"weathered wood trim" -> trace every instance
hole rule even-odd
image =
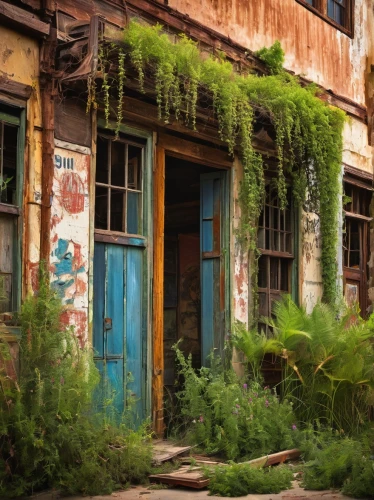
[[[29,99],[32,93],[32,86],[13,81],[4,75],[0,75],[0,92],[11,96],[25,100]]]
[[[374,179],[374,176],[372,172],[368,172],[349,165],[344,163],[343,162],[344,174],[344,175],[349,174],[362,179],[363,181],[366,180],[372,183]]]
[[[52,190],[54,174],[54,127],[55,105],[55,83],[52,75],[53,71],[57,41],[57,29],[52,29],[48,39],[43,43],[40,60],[41,72],[40,85],[41,83],[41,104],[43,128],[42,137],[42,190],[40,244],[40,254],[41,260],[44,260],[47,267],[50,259],[51,241],[50,237],[51,223]]]
[[[165,149],[168,155],[175,156],[187,159],[190,161],[195,161],[201,164],[215,167],[223,169],[228,169],[233,167],[233,161],[228,154],[221,150],[212,148],[211,147],[194,142],[170,135],[164,134],[160,134],[159,139],[159,146]]]
[[[146,239],[140,236],[131,236],[118,234],[111,232],[100,231],[96,229],[94,236],[94,240],[99,242],[122,245],[142,247],[146,247]]]
[[[24,9],[11,5],[0,0],[0,21],[8,26],[14,26],[17,28],[21,28],[23,32],[30,33],[34,35],[43,37],[49,35],[50,29],[50,25],[40,20],[36,15],[26,11]]]
[[[74,144],[71,143],[66,141],[60,140],[55,138],[54,142],[55,146],[64,149],[88,155],[92,154],[91,153],[91,148]]]
[[[20,215],[21,213],[21,212],[20,208],[15,206],[9,205],[2,203],[0,203],[0,213],[5,213],[15,215]]]
[[[162,146],[158,145],[156,151],[156,161],[154,175],[154,204],[153,208],[154,218],[154,248],[153,279],[153,361],[152,384],[152,410],[153,430],[158,436],[162,436],[164,427],[163,418],[163,387],[164,365],[163,344],[164,322],[164,226],[165,174],[165,150]]]

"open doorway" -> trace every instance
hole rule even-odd
[[[164,385],[171,388],[175,381],[175,354],[171,347],[180,339],[184,340],[179,344],[186,355],[191,353],[193,366],[199,369],[212,348],[221,350],[224,340],[225,306],[225,254],[223,250],[225,237],[224,228],[225,214],[228,210],[224,200],[226,171],[193,163],[176,157],[166,156],[165,171],[165,230],[164,295]]]

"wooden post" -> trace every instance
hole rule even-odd
[[[164,317],[164,213],[165,191],[165,149],[158,147],[156,151],[156,166],[154,174],[154,255],[153,278],[153,361],[152,384],[152,403],[153,429],[157,436],[161,437],[164,429],[163,416],[163,386],[164,366],[163,343]]]
[[[57,44],[57,29],[51,28],[50,34],[47,40],[42,44],[40,59],[41,104],[43,128],[42,141],[42,188],[41,211],[41,220],[40,257],[45,261],[47,269],[49,265],[51,247],[50,242],[51,216],[52,194],[52,190],[54,170],[54,116],[55,90],[55,84],[53,76],[55,61],[55,55]]]

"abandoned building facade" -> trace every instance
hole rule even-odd
[[[212,112],[197,109],[196,130],[171,117],[167,123],[159,119],[155,94],[140,91],[136,77],[127,69],[120,128],[116,135],[116,110],[110,105],[108,128],[101,101],[87,110],[88,82],[103,80],[97,68],[101,42],[119,34],[132,18],[149,25],[159,23],[170,37],[184,33],[208,53],[222,52],[236,67],[263,74],[267,69],[254,52],[279,40],[285,53],[284,69],[320,86],[322,100],[345,111],[348,117],[344,125],[341,187],[348,201],[342,202],[337,253],[337,281],[349,303],[358,302],[363,316],[370,314],[374,295],[374,241],[371,226],[371,205],[373,185],[374,16],[372,0],[118,0],[0,0],[0,172],[0,274],[3,278],[3,298],[0,304],[0,332],[17,349],[17,331],[9,314],[20,309],[22,298],[37,289],[37,273],[41,259],[49,264],[51,283],[66,306],[62,321],[73,326],[82,345],[88,341],[93,345],[95,361],[115,387],[118,408],[125,404],[127,388],[135,395],[138,415],[142,418],[151,415],[156,429],[162,429],[163,387],[173,386],[175,375],[173,344],[183,337],[184,352],[191,352],[195,366],[201,365],[213,348],[221,350],[235,320],[249,323],[256,294],[259,315],[270,315],[272,302],[286,292],[310,311],[322,296],[321,241],[317,215],[293,209],[292,202],[282,211],[269,182],[259,223],[257,276],[253,277],[253,256],[239,242],[236,230],[242,217],[238,197],[243,171],[239,152],[232,157],[220,138]],[[257,122],[254,131],[254,148],[266,158],[274,158],[274,139],[266,122]]]

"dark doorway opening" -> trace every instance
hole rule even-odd
[[[186,356],[192,354],[192,363],[195,368],[201,367],[202,352],[201,289],[201,244],[200,237],[202,229],[201,216],[202,180],[203,176],[220,170],[167,155],[165,170],[165,248],[164,283],[164,385],[172,391],[176,380],[175,361],[175,354],[172,347],[178,340],[183,339],[179,346]]]

